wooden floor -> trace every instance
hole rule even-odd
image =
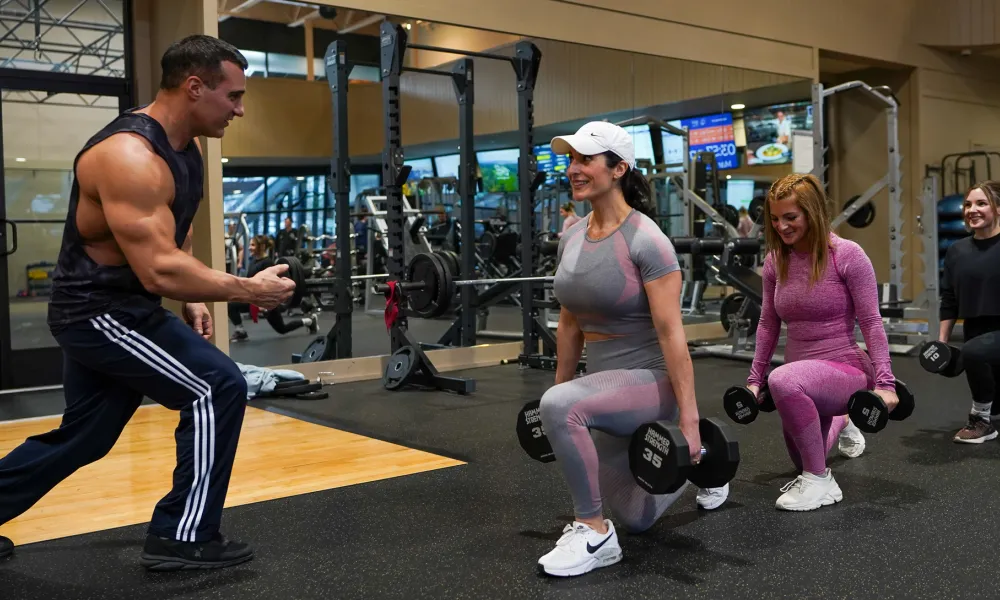
[[[460,465],[459,461],[290,418],[254,408],[247,410],[225,506],[236,506]],[[155,504],[170,490],[175,460],[174,432],[178,414],[154,404],[140,408],[109,455],[69,477],[22,516],[0,527],[0,534],[11,538],[17,545],[148,522]],[[59,427],[59,416],[39,419],[0,423],[0,457],[18,445],[27,437]]]

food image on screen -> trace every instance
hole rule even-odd
[[[519,152],[516,148],[507,150],[489,151],[476,153],[483,181],[483,185],[486,192],[494,193],[513,192],[518,192],[518,164]]]
[[[786,162],[790,156],[790,148],[784,144],[776,143],[770,143],[762,146],[757,150],[756,155],[761,162],[772,163]]]
[[[813,125],[812,104],[807,101],[749,109],[744,112],[744,127],[746,135],[746,162],[748,166],[767,164],[785,164],[792,162],[791,147],[792,132],[798,130],[811,130]]]

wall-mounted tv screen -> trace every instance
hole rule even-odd
[[[422,158],[404,161],[404,165],[411,167],[411,171],[407,179],[408,182],[413,182],[425,177],[434,177],[433,167],[431,158]]]
[[[546,173],[546,182],[550,184],[554,183],[560,176],[564,174],[570,163],[570,159],[568,155],[560,155],[553,152],[549,143],[543,145],[539,145],[534,148],[537,164],[537,169]]]
[[[486,151],[476,153],[483,182],[484,191],[492,193],[511,192],[518,192],[518,169],[519,149],[508,149],[504,150]]]
[[[438,177],[458,177],[460,160],[460,154],[452,154],[434,157],[434,162],[437,171]]]
[[[712,115],[675,120],[668,123],[673,126],[688,130],[689,146],[689,153],[692,158],[699,152],[714,152],[719,170],[733,169],[740,166],[735,143],[732,114],[727,112]],[[663,132],[664,160],[668,165],[683,162],[683,138],[667,132]]]
[[[738,209],[742,207],[749,209],[750,204],[754,198],[755,188],[755,182],[751,180],[733,178],[726,181],[726,203]]]
[[[808,101],[794,103],[782,104],[744,110],[744,127],[746,134],[745,162],[748,166],[792,163],[792,130],[811,130],[813,125],[812,103]]]

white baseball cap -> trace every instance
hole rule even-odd
[[[585,156],[593,156],[609,151],[616,155],[628,164],[630,168],[635,168],[634,145],[631,135],[621,127],[605,121],[596,121],[585,124],[575,134],[555,137],[551,141],[551,149],[558,154],[569,154],[572,149]]]

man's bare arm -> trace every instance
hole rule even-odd
[[[183,250],[177,247],[175,221],[170,206],[174,185],[167,165],[142,141],[127,134],[110,138],[93,150],[92,160],[81,161],[79,179],[93,182],[109,226],[128,263],[148,291],[158,295],[186,302],[224,301],[253,302],[252,281],[209,268],[189,254],[190,244]]]

